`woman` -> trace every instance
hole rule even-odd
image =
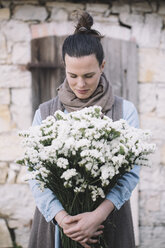
[[[92,244],[98,242],[98,236],[104,231],[107,237],[108,247],[115,248],[135,248],[133,230],[129,200],[132,191],[138,182],[139,176],[139,167],[135,166],[132,170],[120,178],[115,186],[109,193],[104,201],[98,208],[91,212],[79,214],[75,216],[68,215],[61,204],[53,193],[48,188],[42,193],[38,188],[36,180],[30,181],[30,186],[35,199],[37,207],[35,215],[29,244],[29,248],[58,248],[63,246],[60,243],[58,225],[63,228],[64,233],[72,239],[78,242],[85,248],[90,248]],[[54,99],[41,105],[37,111],[34,118],[33,125],[40,125],[41,121],[49,115],[53,114],[57,109],[61,109],[66,113],[84,108],[89,106],[98,105],[102,107],[103,113],[115,120],[122,118],[126,119],[130,125],[138,127],[138,119],[136,110],[133,104],[120,98],[114,96],[111,86],[103,72],[105,63],[103,49],[100,41],[102,37],[98,31],[91,29],[93,23],[93,19],[88,13],[84,12],[79,20],[73,35],[68,36],[64,42],[62,50],[66,73],[66,78],[64,82],[58,89],[58,96]],[[115,227],[109,223],[109,218],[114,223]]]

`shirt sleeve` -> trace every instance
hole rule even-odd
[[[111,189],[109,193],[107,194],[106,199],[110,200],[115,205],[116,209],[118,209],[119,210],[124,203],[129,199],[133,190],[137,184],[139,180],[139,177],[140,167],[136,165],[134,165],[133,169],[129,172],[125,173],[120,179],[119,178],[115,186]],[[139,127],[139,123],[137,111],[133,103],[125,100],[123,102],[123,119],[127,120],[130,126],[133,126],[137,128]]]
[[[56,196],[50,189],[46,188],[42,192],[39,188],[39,185],[37,181],[38,180],[29,180],[29,183],[32,194],[35,200],[37,206],[40,211],[45,218],[47,222],[51,221],[55,217],[57,213],[63,209],[63,207],[60,202],[57,198]],[[40,110],[38,109],[35,114],[33,121],[32,126],[40,125],[42,120],[41,117]]]

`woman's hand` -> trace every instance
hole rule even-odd
[[[97,209],[91,212],[87,212],[83,213],[73,216],[68,215],[67,212],[63,210],[58,213],[55,218],[58,223],[63,230],[65,234],[66,235],[72,239],[78,242],[85,248],[91,248],[90,244],[97,243],[98,241],[98,236],[102,234],[104,226],[101,224],[107,217],[112,211],[114,207],[113,203],[108,200],[103,200],[105,201],[99,205]]]
[[[97,241],[97,237],[103,233],[102,229],[105,227],[102,224],[101,226],[102,220],[100,217],[98,217],[95,211],[91,211],[93,212],[87,212],[76,215],[64,220],[66,225],[70,225],[71,223],[74,225],[63,229],[64,233],[69,237],[74,240],[78,242],[84,243],[88,242],[89,243],[96,243]]]

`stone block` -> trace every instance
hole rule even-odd
[[[11,220],[17,220],[19,221],[14,223],[18,225],[14,227],[18,227],[27,225],[28,226],[30,221],[32,220],[35,206],[34,200],[31,193],[29,189],[29,186],[25,184],[6,184],[4,185],[0,185],[0,198],[4,200],[0,202],[0,215],[2,215],[7,217]]]
[[[30,5],[26,5],[26,4],[22,6],[20,5],[21,6],[16,6],[14,9],[13,15],[12,18],[15,19],[25,21],[33,21],[31,20],[43,21],[47,18],[48,14],[46,9],[45,8],[45,7],[36,6]]]
[[[92,14],[93,17],[95,17],[95,15],[102,14],[104,14],[107,10],[109,7],[109,5],[107,4],[102,4],[96,3],[98,4],[94,3],[87,3],[86,6],[86,11]]]
[[[4,162],[0,162],[0,184],[2,184],[6,182],[6,180],[8,172],[8,164]]]
[[[99,16],[95,16],[95,18],[94,18],[96,22],[102,22],[100,23],[104,22],[108,23],[110,25],[118,25],[119,27],[119,20],[117,16],[115,15],[105,16],[97,15]]]
[[[1,74],[0,81],[0,88],[30,88],[31,86],[31,73],[24,68],[23,66],[9,65],[1,65],[0,68],[0,76]]]
[[[165,146],[164,144],[161,148],[161,162],[164,166],[165,164]]]
[[[0,62],[2,63],[6,62],[8,56],[7,47],[5,36],[1,33],[0,34]]]
[[[32,37],[33,39],[38,38],[54,35],[68,35],[74,32],[74,27],[72,22],[68,21],[66,22],[54,22],[41,24],[35,25],[31,25],[31,29]]]
[[[30,226],[23,226],[19,228],[17,228],[15,229],[15,233],[16,241],[17,245],[22,247],[24,248],[28,248],[28,244],[30,235],[30,230],[31,232]]]
[[[1,88],[0,89],[0,104],[4,104],[9,105],[10,103],[10,94],[9,89]]]
[[[5,8],[9,8],[10,6],[10,2],[11,4],[10,0],[2,0],[1,3],[4,9]]]
[[[15,105],[19,107],[19,106],[24,107],[29,107],[27,106],[31,105],[32,101],[32,94],[31,89],[25,88],[23,89],[12,89],[11,92],[11,104]]]
[[[159,163],[154,162],[155,158],[152,160],[151,158],[150,161],[154,164],[150,167],[141,167],[140,176],[140,186],[139,184],[140,191],[146,191],[148,190],[158,192],[160,191],[160,188],[163,192],[165,189],[164,178],[165,174],[165,170],[164,166],[160,165],[159,164]],[[158,160],[161,160],[160,155],[159,156]],[[157,153],[160,154],[160,151]],[[157,157],[156,155],[154,156]]]
[[[97,22],[96,24],[95,22],[94,28],[98,30],[101,34],[111,38],[118,39],[126,40],[126,41],[130,40],[131,33],[130,29],[123,27],[115,25],[111,25],[111,26],[107,23],[102,24]]]
[[[4,161],[9,162],[16,161],[14,160],[20,159],[20,158],[24,153],[23,146],[22,148],[21,141],[21,137],[18,136],[18,133],[15,133],[13,132],[9,134],[1,134],[0,137],[0,161]]]
[[[163,196],[161,191],[150,191],[150,189],[146,190],[148,191],[141,191],[140,194],[140,207],[139,211],[140,215],[140,225],[143,226],[159,226],[165,221],[165,217],[163,213],[163,211],[161,207],[161,202],[165,200]]]
[[[156,49],[146,48],[147,49],[142,48],[140,49],[139,50],[139,81],[142,82],[160,82],[165,83],[165,72],[164,68],[165,60],[165,50]]]
[[[140,23],[138,23],[132,27],[132,32],[131,36],[135,39],[137,43],[140,47],[155,48],[159,48],[160,44],[161,31],[163,26],[163,19],[159,16],[156,14],[147,14],[145,19],[145,23],[144,24]]]
[[[152,6],[146,1],[142,1],[144,2],[132,2],[131,7],[131,11],[134,13],[151,13],[153,11]]]
[[[30,28],[28,24],[28,23],[23,22],[11,19],[10,21],[4,23],[1,29],[7,39],[8,42],[20,42],[22,41],[27,42],[29,41],[30,43],[31,37]]]
[[[68,19],[68,12],[64,9],[53,8],[51,14],[50,20],[53,21],[67,21]]]
[[[165,84],[158,84],[156,91],[157,101],[156,112],[158,117],[165,117]]]
[[[30,127],[31,126],[32,118],[32,108],[31,104],[28,106],[24,106],[12,105],[10,109],[11,111],[12,121],[13,119],[14,124],[17,128],[23,130],[21,129],[26,129]]]
[[[27,183],[25,184],[29,183],[25,180],[25,177],[27,173],[27,168],[24,166],[22,166],[19,174],[18,174],[16,183],[22,183],[20,184],[25,183],[23,184]]]
[[[150,129],[153,135],[153,139],[156,140],[160,140],[164,141],[165,140],[165,136],[163,135],[161,135],[165,133],[165,119],[161,118],[157,118],[154,116],[147,114],[149,115],[145,114],[147,115],[143,114],[141,114],[140,119],[140,127],[144,129]]]
[[[141,241],[140,248],[146,248],[150,247],[155,248],[164,248],[165,246],[165,241],[164,237],[165,227],[162,225],[158,226],[140,226],[140,233]]]
[[[139,112],[144,114],[145,113],[152,113],[156,111],[156,84],[152,83],[145,84],[143,83],[141,84],[139,84]]]
[[[78,3],[69,2],[65,2],[65,5],[63,2],[57,1],[59,2],[52,1],[48,2],[50,1],[46,1],[46,7],[48,7],[50,11],[54,8],[59,9],[63,9],[67,11],[69,13],[73,12],[71,11],[80,10],[84,10],[85,6],[84,4]]]
[[[31,62],[31,48],[30,43],[16,43],[13,47],[12,55],[11,60],[13,64],[26,64],[30,62]]]
[[[17,173],[21,170],[21,165],[16,163],[10,163],[9,168]]]
[[[4,8],[0,9],[0,21],[7,20],[9,20],[10,16],[10,9],[8,8]]]
[[[165,49],[165,31],[164,29],[161,33],[160,43],[160,47],[161,49]]]
[[[11,129],[11,125],[10,120],[11,122],[10,113],[9,106],[7,105],[0,105],[0,133],[3,132],[9,131]]]
[[[165,15],[165,6],[164,1],[159,1],[159,5],[158,14],[163,15]]]
[[[135,14],[131,14],[123,12],[121,14],[120,12],[119,18],[120,22],[126,25],[132,26],[134,25],[138,25],[139,23],[143,23],[144,21],[144,17],[143,15]]]
[[[125,13],[129,13],[130,12],[130,8],[129,4],[127,4],[122,1],[115,1],[117,2],[113,2],[112,6],[111,11],[113,14]]]
[[[13,247],[13,246],[10,234],[5,221],[4,219],[0,219],[0,247],[3,248],[8,248]]]
[[[14,171],[9,169],[8,173],[8,177],[7,178],[6,183],[13,184],[16,182],[16,172]]]

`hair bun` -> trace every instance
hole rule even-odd
[[[92,35],[98,38],[99,38],[100,41],[102,37],[103,39],[103,37],[97,30],[91,29],[91,28],[93,24],[93,17],[87,12],[86,11],[82,12],[81,13],[76,11],[75,13],[78,20],[78,22],[76,26],[75,25],[75,29],[74,34],[85,34]]]
[[[76,26],[75,33],[83,32],[91,29],[91,28],[93,24],[93,20],[92,16],[88,13],[84,11],[85,12],[80,13],[82,14],[77,13],[78,22]]]

